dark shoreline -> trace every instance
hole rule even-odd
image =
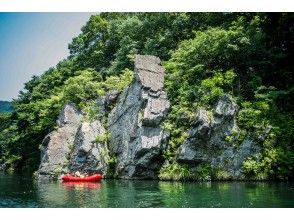
[[[115,178],[105,177],[101,180],[111,180],[132,181],[152,181],[176,183],[294,183],[294,179],[289,180],[273,179],[262,180],[254,179],[250,179],[222,180],[212,180],[208,181],[202,180],[174,180],[154,179],[143,179],[135,178],[131,179],[121,178]],[[18,176],[22,178],[30,179],[34,181],[41,182],[62,182],[62,180],[60,179],[56,179],[46,180],[38,181],[40,180],[34,178],[33,175],[17,172],[11,173],[1,170],[0,169],[0,174],[16,176]]]

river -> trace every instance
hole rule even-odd
[[[147,181],[115,180],[103,180],[99,183],[69,183],[53,182],[39,183],[33,180],[29,177],[18,175],[12,175],[0,173],[0,207],[103,207],[201,207],[294,207],[294,183],[260,182],[214,182],[210,183],[180,182]]]

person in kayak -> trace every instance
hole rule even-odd
[[[78,171],[77,170],[74,174],[74,176],[83,178],[88,176],[88,174],[82,174]]]

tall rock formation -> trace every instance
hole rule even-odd
[[[162,162],[161,155],[165,147],[165,140],[167,136],[160,124],[168,112],[170,105],[166,95],[163,89],[164,83],[164,69],[160,64],[160,59],[153,56],[145,56],[137,55],[135,59],[135,81],[119,96],[119,100],[116,106],[109,115],[108,122],[109,130],[111,137],[109,145],[110,149],[117,159],[117,164],[115,168],[115,173],[118,177],[125,178],[156,178]]]
[[[178,158],[178,162],[187,164],[193,167],[200,164],[207,164],[216,170],[220,170],[229,179],[242,179],[242,167],[243,161],[249,157],[260,153],[260,146],[248,135],[239,146],[235,146],[233,141],[229,141],[226,139],[236,133],[235,138],[238,138],[238,127],[236,121],[238,107],[230,95],[225,95],[220,98],[215,108],[214,108],[212,116],[210,118],[208,111],[203,109],[198,110],[196,119],[190,130],[188,137],[181,146]]]
[[[62,110],[60,115],[57,121],[58,128],[46,136],[43,141],[41,147],[41,163],[38,172],[38,179],[50,179],[54,178],[59,174],[67,170],[69,154],[75,138],[78,129],[81,124],[82,115],[76,108],[73,104],[67,104]]]

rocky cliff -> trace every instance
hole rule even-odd
[[[161,124],[169,109],[169,103],[166,94],[163,90],[164,78],[164,69],[160,64],[159,58],[152,56],[143,56],[137,55],[135,61],[135,78],[133,83],[120,94],[116,91],[110,91],[105,96],[97,98],[97,105],[100,109],[100,118],[107,123],[103,126],[101,121],[97,120],[92,122],[88,122],[83,119],[83,114],[77,110],[73,104],[67,104],[62,111],[58,121],[58,128],[46,136],[42,144],[42,155],[40,167],[38,171],[38,178],[53,178],[63,173],[79,171],[90,173],[101,172],[107,176],[109,174],[108,169],[111,168],[111,172],[113,176],[121,178],[156,178],[162,162],[161,156],[165,146],[165,142],[167,135],[161,127]]]
[[[161,123],[166,115],[169,108],[169,103],[166,94],[163,90],[164,76],[164,69],[160,66],[160,62],[159,58],[151,56],[137,56],[135,60],[135,82],[121,94],[117,105],[112,111],[109,116],[108,122],[111,135],[110,144],[110,149],[115,155],[117,159],[117,164],[115,170],[115,175],[124,178],[156,178],[162,162],[161,156],[165,146],[165,142],[167,135],[161,127]]]
[[[67,104],[62,110],[57,122],[57,129],[46,136],[43,141],[41,147],[41,163],[37,175],[38,179],[57,179],[61,174],[78,171],[85,173],[94,173],[98,172],[107,173],[107,166],[108,154],[107,149],[104,143],[98,143],[96,140],[97,136],[105,134],[105,130],[99,121],[87,122],[83,120],[83,114],[77,110],[74,104]]]
[[[164,69],[160,64],[159,58],[152,56],[146,56],[136,55],[135,62],[134,80],[121,94],[117,91],[109,91],[104,97],[97,97],[97,105],[100,110],[99,120],[87,121],[81,112],[77,110],[74,104],[67,104],[63,109],[57,122],[58,128],[43,139],[41,164],[37,174],[39,179],[55,178],[61,174],[78,171],[86,173],[102,173],[106,176],[129,179],[157,179],[159,172],[164,163],[163,154],[168,145],[168,134],[163,128],[162,124],[168,113],[170,105],[164,90]],[[238,126],[236,122],[238,107],[234,100],[229,95],[225,95],[218,100],[212,112],[205,109],[197,109],[195,119],[189,132],[188,138],[183,142],[179,149],[177,159],[177,164],[184,164],[191,168],[204,164],[221,173],[220,179],[243,179],[242,164],[247,158],[258,154],[261,150],[257,142],[248,135],[238,145],[234,139],[238,139]]]
[[[242,165],[244,160],[251,156],[251,157],[257,155],[261,150],[256,141],[252,137],[248,136],[242,141],[240,145],[236,145],[236,143],[233,139],[238,139],[238,126],[236,122],[238,107],[233,99],[229,95],[225,95],[219,99],[219,100],[211,115],[210,115],[208,111],[203,109],[198,110],[196,118],[189,133],[189,135],[180,148],[180,152],[178,158],[178,162],[190,165],[192,167],[201,164],[207,165],[216,171],[216,178],[221,179],[221,178],[228,179],[243,179],[242,170]]]
[[[62,110],[58,119],[57,124],[58,128],[46,136],[43,141],[41,145],[41,163],[38,172],[38,179],[49,179],[53,178],[58,175],[62,172],[66,172],[66,170],[68,163],[68,154],[69,154],[77,132],[81,124],[82,115],[76,108],[74,104],[67,104]]]

